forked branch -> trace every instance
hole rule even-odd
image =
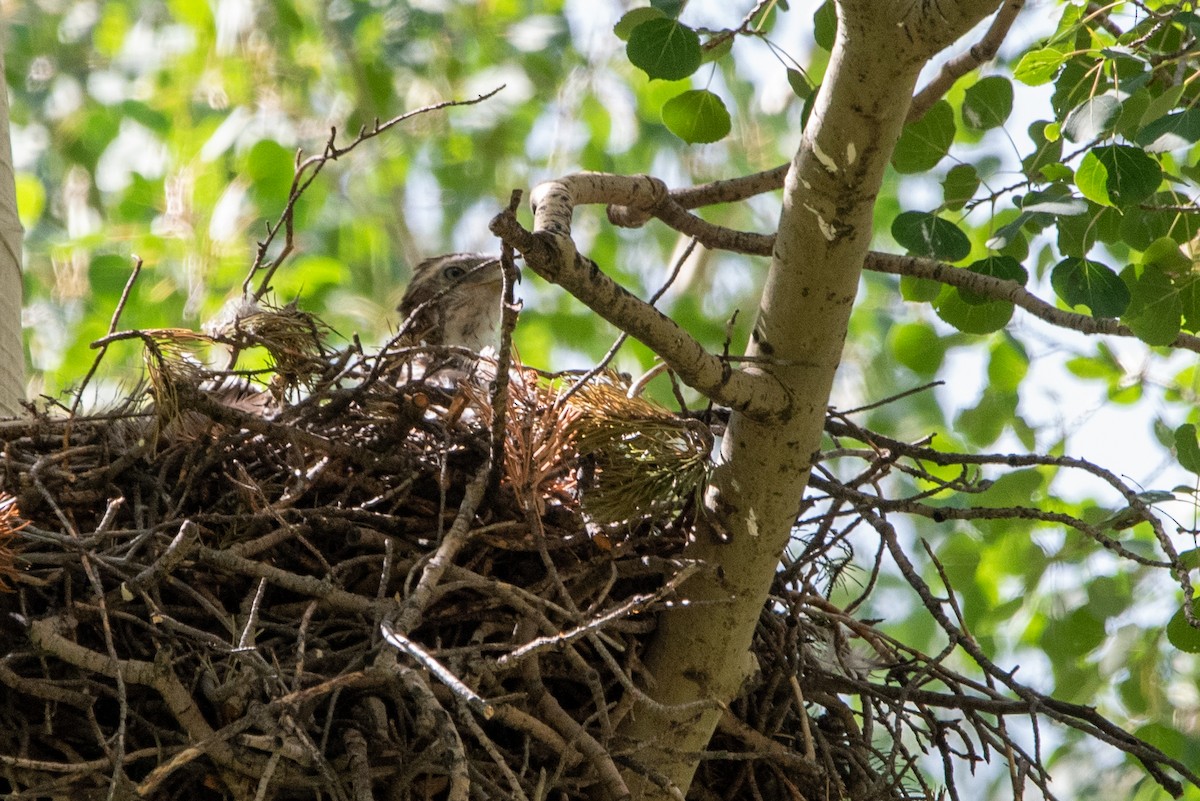
[[[532,232],[523,227],[510,207],[495,217],[491,224],[491,231],[524,255],[526,264],[539,275],[565,289],[606,320],[650,347],[675,371],[681,380],[716,402],[757,418],[772,419],[786,415],[792,400],[780,385],[764,374],[733,368],[726,359],[711,353],[681,327],[649,303],[639,299],[603,272],[595,263],[578,253],[571,237],[572,214],[577,205],[598,203],[621,204],[638,208],[655,208],[666,196],[666,185],[654,178],[582,173],[540,185],[533,193],[534,223]]]
[[[412,118],[449,107],[474,105],[492,97],[505,87],[501,85],[495,89],[470,100],[451,100],[429,105],[397,116],[381,123],[377,118],[370,128],[363,126],[353,140],[344,146],[336,145],[337,129],[332,127],[322,153],[301,160],[301,152],[297,150],[295,171],[283,211],[274,223],[267,222],[266,235],[257,245],[255,260],[242,284],[242,295],[249,295],[251,282],[259,273],[263,273],[252,299],[257,302],[271,290],[270,282],[274,274],[294,249],[294,217],[296,204],[308,187],[329,161],[334,161],[353,150],[359,145]],[[282,228],[284,240],[278,252],[268,262],[268,254]]]

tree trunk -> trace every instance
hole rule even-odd
[[[902,129],[919,72],[928,59],[997,7],[1000,0],[966,0],[941,6],[872,0],[842,0],[838,5],[838,34],[827,72],[787,178],[775,251],[747,355],[762,360],[757,368],[777,379],[793,399],[790,411],[781,422],[764,423],[735,412],[723,442],[721,462],[706,493],[706,509],[729,539],[701,533],[684,555],[718,568],[685,584],[690,606],[665,613],[645,661],[654,682],[648,693],[662,706],[637,704],[625,722],[622,734],[645,746],[634,757],[686,793],[698,763],[693,755],[705,748],[721,714],[720,706],[734,699],[752,668],[749,646],[779,560],[791,536],[814,453],[819,447],[832,380],[839,362],[862,265],[872,238],[874,203],[896,141]],[[637,797],[671,798],[667,790],[630,774],[627,778]]]
[[[9,129],[9,116],[8,94],[6,89],[0,96],[0,417],[15,417],[21,413],[20,401],[24,399],[25,374],[21,327],[22,284],[21,261],[23,234],[17,211],[12,151]],[[3,48],[0,47],[0,75],[4,70]]]

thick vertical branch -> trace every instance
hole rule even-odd
[[[21,310],[22,288],[21,257],[23,244],[23,231],[18,216],[15,193],[15,179],[10,134],[10,119],[7,92],[0,93],[0,417],[16,417],[21,411],[20,403],[24,398],[25,373],[21,329]],[[0,48],[0,76],[4,71],[3,48]]]
[[[645,661],[655,681],[650,694],[664,706],[636,705],[621,733],[644,746],[636,756],[686,793],[698,761],[692,756],[706,747],[720,715],[719,707],[673,715],[670,708],[707,698],[725,704],[736,695],[751,668],[749,646],[779,559],[790,538],[814,453],[818,448],[831,386],[840,358],[861,269],[872,237],[874,204],[890,156],[903,125],[919,71],[929,56],[951,42],[998,5],[999,1],[944,3],[940,6],[871,0],[840,0],[838,34],[827,73],[785,184],[779,232],[749,351],[761,370],[772,375],[794,398],[787,418],[766,424],[735,412],[722,446],[722,460],[706,493],[706,507],[728,538],[700,534],[685,554],[720,569],[691,580],[684,588],[693,604],[665,613]],[[667,799],[671,792],[644,780],[630,779],[636,796]]]

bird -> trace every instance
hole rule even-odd
[[[502,273],[499,258],[475,253],[453,253],[426,259],[418,265],[398,308],[408,327],[401,337],[401,344],[411,346],[460,347],[479,353],[490,347],[495,352],[501,315]]]

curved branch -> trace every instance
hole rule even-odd
[[[782,188],[790,164],[785,163],[769,170],[732,179],[721,180],[698,186],[677,189],[670,192],[670,198],[682,207],[687,209],[716,204],[741,201],[753,196]]]
[[[1133,331],[1113,318],[1101,318],[1061,309],[1040,298],[1015,281],[1001,279],[957,267],[931,259],[872,251],[866,256],[864,268],[871,271],[933,280],[997,300],[1009,302],[1049,324],[1087,334],[1097,334],[1137,338]],[[652,215],[674,230],[694,238],[707,248],[760,256],[772,255],[775,239],[773,235],[741,231],[716,225],[688,212],[675,198],[673,192],[653,209]],[[1168,347],[1200,352],[1200,337],[1181,332]],[[626,220],[626,209],[619,209],[617,219]]]
[[[935,102],[945,95],[958,79],[994,57],[1016,18],[1024,6],[1025,0],[1007,0],[996,15],[984,36],[966,51],[944,63],[936,76],[914,95],[907,119],[912,122],[921,118]]]
[[[573,210],[579,204],[622,202],[635,209],[654,209],[667,196],[664,183],[646,176],[631,177],[583,172],[537,186],[533,194],[534,224],[532,233],[521,226],[511,208],[493,218],[490,230],[522,253],[528,266],[545,279],[561,286],[609,322],[652,348],[687,384],[715,401],[763,421],[785,416],[791,404],[791,397],[774,379],[757,372],[733,369],[727,360],[711,353],[674,321],[643,300],[636,297],[577,252],[570,236]]]

